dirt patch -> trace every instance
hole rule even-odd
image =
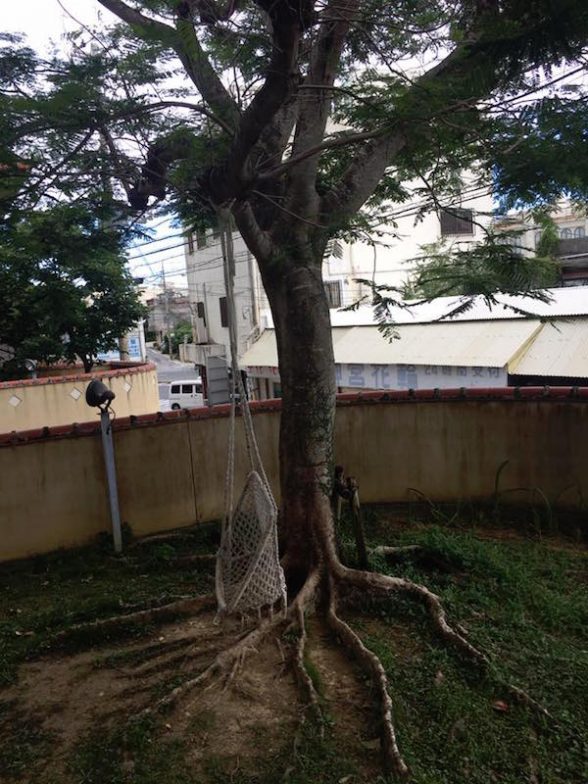
[[[332,722],[332,728],[337,748],[345,749],[348,757],[361,772],[361,778],[353,776],[353,782],[374,782],[381,772],[379,729],[375,718],[377,714],[377,703],[372,699],[370,685],[365,676],[349,659],[342,648],[321,624],[312,619],[308,625],[308,638],[307,657],[312,669],[316,670],[315,685],[323,701],[324,710]]]
[[[227,773],[237,771],[254,772],[260,762],[276,756],[294,735],[299,715],[299,696],[291,669],[286,664],[286,659],[275,638],[271,637],[256,650],[251,651],[231,683],[200,691],[185,700],[169,719],[172,730],[190,738],[190,756],[196,768],[203,763],[218,762]]]
[[[227,621],[223,626],[215,625],[213,612],[163,626],[139,642],[107,646],[69,655],[52,655],[20,666],[18,685],[4,691],[1,698],[6,710],[0,714],[0,730],[17,716],[21,722],[34,722],[39,733],[52,739],[50,748],[46,748],[42,766],[44,777],[51,773],[67,781],[65,762],[80,739],[108,729],[151,708],[175,686],[196,676],[210,664],[218,651],[236,641],[243,634],[239,622]],[[257,650],[248,651],[241,668],[229,684],[219,680],[206,688],[187,692],[169,712],[155,717],[166,737],[188,739],[188,753],[194,769],[213,760],[222,760],[223,768],[255,768],[255,759],[269,757],[279,752],[288,737],[293,735],[298,715],[298,693],[291,670],[287,667],[283,648],[272,637]],[[22,782],[39,781],[37,766],[17,777]]]

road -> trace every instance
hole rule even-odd
[[[190,363],[185,363],[172,359],[158,351],[152,348],[147,348],[147,359],[155,364],[157,368],[158,383],[184,379],[194,379],[198,377],[198,373],[194,370],[194,366]],[[160,387],[160,399],[166,399],[168,396],[168,391],[164,387]]]

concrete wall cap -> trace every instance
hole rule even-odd
[[[18,379],[4,382],[0,382],[0,390],[5,389],[12,389],[20,387],[51,385],[64,383],[79,382],[85,383],[95,378],[105,379],[150,372],[156,370],[156,364],[149,362],[145,363],[121,363],[115,367],[114,363],[110,363],[111,367],[102,369],[97,368],[88,373],[75,373],[58,376],[51,376],[38,378]]]
[[[535,401],[545,404],[564,401],[572,403],[588,401],[588,387],[511,387],[499,388],[488,388],[362,391],[337,395],[337,407],[380,404],[391,405],[400,403],[416,405],[427,402],[437,404],[464,401],[468,403],[499,401],[506,402]],[[126,417],[113,420],[113,431],[153,426],[163,426],[185,422],[229,417],[231,409],[230,403],[216,406],[185,409]],[[72,437],[95,436],[101,431],[96,412],[96,420],[24,431],[16,431],[0,434],[0,448]],[[280,413],[282,406],[281,398],[250,402],[251,413]],[[127,373],[127,369],[116,373]],[[240,415],[239,406],[236,415]]]

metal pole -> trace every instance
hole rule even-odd
[[[122,553],[122,541],[120,511],[119,509],[114,450],[111,423],[109,414],[107,410],[101,409],[100,417],[102,440],[104,455],[107,478],[114,548],[116,553]]]

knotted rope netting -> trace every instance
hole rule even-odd
[[[238,355],[234,292],[235,269],[231,227],[225,210],[219,210],[227,303],[232,373],[232,392],[227,470],[225,492],[225,512],[222,526],[221,543],[216,560],[216,590],[219,613],[245,613],[267,607],[271,608],[280,600],[286,605],[286,588],[284,574],[279,561],[277,530],[278,510],[260,456],[247,397],[238,365]],[[240,498],[233,509],[235,455],[236,397],[239,393],[246,446],[251,469],[247,476]]]

